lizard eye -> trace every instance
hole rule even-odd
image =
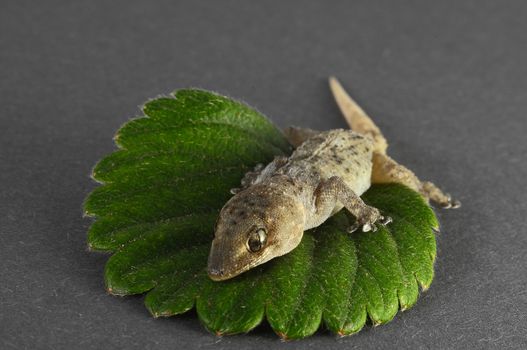
[[[260,251],[265,244],[267,235],[265,230],[261,228],[251,233],[250,234],[248,239],[247,242],[247,249],[251,252],[256,252]]]

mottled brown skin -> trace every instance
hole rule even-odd
[[[216,281],[230,278],[273,258],[288,253],[299,244],[304,231],[319,225],[344,207],[356,216],[361,226],[370,225],[370,229],[382,217],[377,209],[366,205],[359,196],[369,188],[372,168],[372,156],[373,144],[371,139],[350,130],[337,129],[318,133],[308,139],[299,146],[289,158],[278,157],[259,172],[251,172],[248,179],[244,179],[245,187],[227,202],[220,214],[215,230],[215,234],[209,258],[209,276]],[[246,243],[251,233],[261,229],[265,230],[267,237],[265,247],[257,252],[251,252]]]
[[[370,186],[372,182],[379,183],[394,182],[404,184],[421,193],[425,199],[434,201],[445,207],[456,207],[460,205],[430,182],[421,182],[415,174],[386,155],[387,143],[377,127],[358,105],[348,96],[335,79],[329,81],[336,99],[347,121],[355,131],[339,129],[320,132],[309,129],[289,128],[284,131],[290,142],[296,149],[289,158],[277,157],[266,166],[258,166],[244,177],[241,188],[231,191],[235,194],[222,208],[217,223],[208,261],[208,273],[211,279],[218,281],[229,279],[274,258],[288,253],[300,243],[304,231],[318,226],[344,207],[356,217],[356,223],[349,231],[362,227],[362,231],[376,230],[378,225],[388,224],[391,220],[382,216],[378,209],[365,204],[360,197]]]
[[[276,175],[273,179],[254,185],[231,198],[222,209],[215,228],[215,234],[210,253],[208,265],[209,276],[214,280],[224,280],[235,276],[267,261],[277,256],[285,254],[298,245],[302,237],[304,229],[305,209],[302,204],[294,195],[294,190],[287,180]],[[264,249],[257,252],[252,252],[248,249],[247,244],[250,233],[254,232],[263,227],[267,232],[267,240]]]

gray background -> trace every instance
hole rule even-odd
[[[189,2],[175,1],[2,1],[0,10],[0,347],[42,349],[94,348],[122,348],[235,347],[376,348],[518,348],[527,346],[527,331],[525,190],[527,135],[527,3],[523,1],[287,1],[266,2],[232,1]],[[340,340],[323,330],[307,340],[282,344],[266,324],[248,334],[218,339],[205,331],[194,314],[155,320],[147,312],[140,297],[117,298],[105,294],[102,276],[107,255],[86,252],[85,234],[91,220],[81,218],[81,202],[96,185],[88,177],[94,162],[115,149],[111,138],[118,127],[135,114],[145,99],[183,87],[198,86],[241,98],[264,112],[280,126],[293,124],[322,129],[345,127],[326,85],[326,77],[332,73],[337,76],[380,125],[391,144],[391,154],[423,177],[437,182],[461,199],[464,206],[460,211],[438,212],[443,228],[438,237],[438,256],[435,281],[413,309],[397,315],[393,322],[377,328],[367,327],[355,336]]]

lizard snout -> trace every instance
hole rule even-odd
[[[224,271],[223,269],[209,268],[208,270],[208,274],[211,279],[214,280],[223,280],[224,275]]]
[[[207,272],[210,278],[215,281],[220,281],[225,280],[229,278],[227,271],[228,271],[228,259],[229,255],[225,255],[225,252],[222,246],[218,246],[216,239],[213,243],[210,253],[207,266]]]

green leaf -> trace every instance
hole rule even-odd
[[[394,223],[376,232],[347,234],[346,230],[354,220],[343,210],[318,228],[306,232],[300,245],[290,253],[228,281],[212,282],[206,274],[206,262],[217,214],[230,195],[229,189],[237,187],[243,174],[259,163],[267,163],[277,155],[287,155],[292,151],[281,132],[259,113],[244,104],[210,92],[190,89],[177,91],[173,96],[156,99],[144,104],[144,116],[130,121],[121,128],[115,138],[120,149],[101,160],[93,169],[93,178],[104,185],[91,192],[84,205],[86,215],[98,217],[89,229],[88,240],[91,249],[112,252],[104,271],[107,290],[114,295],[146,294],[145,304],[154,317],[177,315],[196,307],[199,318],[207,329],[219,335],[246,332],[257,326],[265,318],[280,337],[289,339],[306,337],[317,331],[322,323],[331,331],[340,335],[348,335],[360,331],[369,318],[374,325],[389,322],[399,310],[411,307],[418,299],[419,287],[426,290],[432,282],[436,246],[433,229],[439,225],[433,212],[417,193],[401,185],[374,185],[364,196],[365,201],[393,217]]]

